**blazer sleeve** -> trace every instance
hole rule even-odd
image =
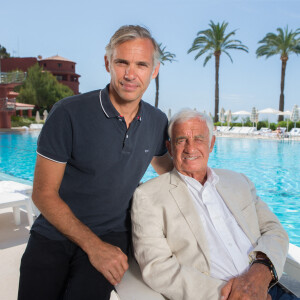
[[[284,271],[283,270],[286,258],[288,252],[289,242],[288,234],[287,233],[282,226],[280,222],[273,212],[269,208],[266,203],[261,200],[259,196],[257,196],[256,189],[253,183],[244,175],[250,187],[251,191],[252,198],[254,202],[259,225],[260,233],[261,235],[258,239],[255,247],[250,255],[258,252],[262,252],[266,254],[273,264],[275,268],[279,279]]]
[[[164,210],[158,205],[153,205],[152,200],[154,196],[137,189],[133,198],[133,203],[131,211],[132,223],[132,234],[133,238],[134,254],[141,269],[144,281],[153,289],[162,294],[169,299],[176,300],[214,299],[219,299],[221,289],[226,282],[212,278],[194,267],[190,267],[180,264],[169,246],[167,238],[164,233],[164,226],[166,226],[164,220]]]

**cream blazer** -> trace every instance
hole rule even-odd
[[[145,183],[138,187],[134,194],[131,212],[134,253],[140,267],[144,281],[152,288],[163,295],[168,299],[177,300],[220,299],[220,291],[226,282],[210,277],[210,255],[203,227],[186,185],[177,172],[173,171],[160,176]],[[219,177],[219,182],[216,186],[219,193],[254,247],[252,254],[258,251],[265,253],[273,263],[280,278],[282,274],[288,248],[288,236],[277,218],[268,207],[256,194],[256,190],[252,182],[242,174],[227,170],[213,169]]]

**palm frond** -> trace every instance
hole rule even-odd
[[[213,54],[214,53],[210,53],[205,59],[203,65],[205,67],[207,63],[211,58]]]
[[[164,64],[164,63],[168,61],[168,62],[173,63],[171,62],[176,61],[175,56],[176,58],[176,54],[170,52],[165,50],[166,48],[166,46],[162,47],[162,43],[159,44],[160,54],[160,61],[163,66]]]
[[[289,30],[287,25],[285,29],[279,28],[276,29],[277,33],[267,33],[265,37],[257,43],[262,44],[256,51],[257,58],[258,57],[266,56],[264,57],[268,58],[274,55],[278,54],[282,57],[288,57],[292,53],[299,54],[300,42],[300,38],[298,38],[300,32],[300,28],[296,29],[296,31]]]
[[[228,56],[231,61],[232,64],[233,62],[232,57],[230,55],[225,49],[223,52],[224,53]]]

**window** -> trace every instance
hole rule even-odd
[[[63,79],[64,78],[60,75],[56,75],[56,79],[59,81],[62,81]]]
[[[61,63],[58,63],[58,64],[59,69],[62,65]]]
[[[44,65],[44,67],[48,66],[45,64],[47,63],[42,64]]]

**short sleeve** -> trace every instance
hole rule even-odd
[[[165,114],[163,114],[162,121],[163,122],[159,122],[159,124],[163,124],[157,128],[157,136],[158,138],[156,151],[154,156],[162,156],[167,152],[166,143],[167,139],[168,141],[168,131],[167,133],[168,127],[168,120]]]
[[[72,127],[70,118],[68,113],[62,104],[59,102],[54,105],[43,127],[38,139],[37,146],[37,153],[42,156],[47,158],[58,162],[65,163],[69,160],[72,150]]]

